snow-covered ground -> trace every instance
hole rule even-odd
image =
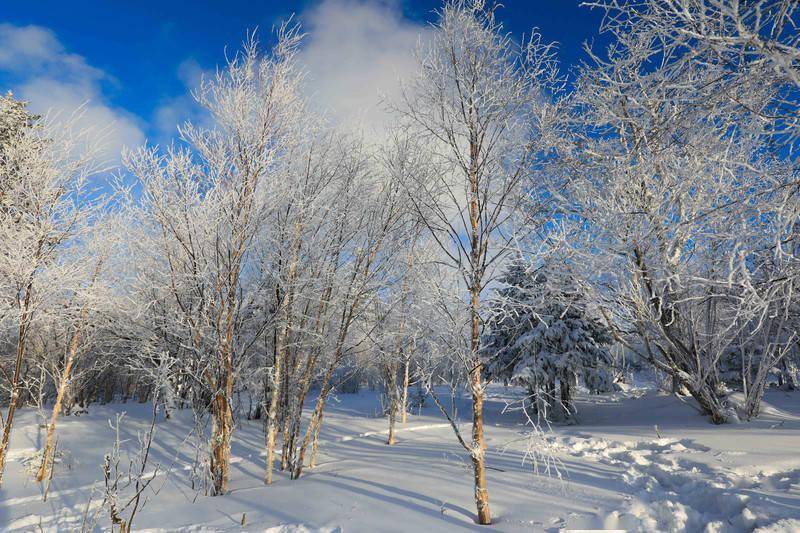
[[[505,409],[516,397],[515,390],[495,387],[487,403],[488,477],[495,531],[559,531],[565,529],[625,529],[631,531],[800,531],[800,394],[769,391],[762,417],[754,422],[714,427],[675,397],[633,393],[594,397],[579,402],[580,425],[556,426],[533,444],[549,449],[558,461],[549,476],[535,473],[525,451],[529,443],[519,435],[527,430],[522,413]],[[488,530],[474,524],[470,466],[445,421],[429,406],[399,429],[397,446],[385,446],[386,419],[374,417],[379,403],[374,392],[339,396],[325,416],[319,465],[294,482],[281,472],[272,486],[263,486],[263,436],[260,422],[240,421],[234,438],[231,492],[223,497],[206,497],[189,488],[188,473],[194,452],[184,440],[192,425],[189,411],[158,423],[151,466],[161,465],[147,502],[135,519],[134,530],[167,531],[262,531],[298,533],[320,531],[423,531]],[[130,404],[91,407],[89,414],[59,421],[59,448],[64,450],[45,503],[41,488],[26,470],[26,459],[39,448],[44,434],[35,410],[22,411],[15,425],[11,455],[0,497],[0,530],[7,531],[69,530],[76,527],[102,503],[93,488],[103,484],[100,466],[114,439],[108,421],[126,410],[121,432],[129,447],[136,447],[136,433],[148,427],[149,406]],[[108,518],[101,510],[98,528],[108,528]]]

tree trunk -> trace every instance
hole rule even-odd
[[[474,474],[474,492],[479,525],[491,525],[491,516],[488,491],[485,475],[485,444],[483,422],[483,407],[484,393],[482,381],[482,363],[480,355],[480,300],[486,255],[484,228],[481,227],[479,200],[479,175],[480,145],[477,132],[477,120],[474,107],[470,107],[469,115],[470,131],[469,145],[470,165],[468,176],[469,188],[470,255],[471,283],[469,287],[471,324],[470,345],[470,365],[469,376],[472,400],[473,421],[471,451]]]
[[[387,442],[387,445],[394,445],[396,441],[395,436],[395,427],[400,401],[398,395],[397,379],[398,367],[394,362],[390,362],[387,371],[387,395],[389,399],[389,430]]]
[[[410,373],[410,358],[407,354],[404,358],[403,369],[403,381],[400,405],[401,421],[402,425],[407,423],[408,399],[408,393]]]
[[[399,370],[399,360],[404,357],[403,345],[404,341],[403,337],[405,330],[405,314],[401,313],[400,321],[398,327],[397,337],[395,351],[391,360],[388,365],[387,386],[390,404],[389,407],[389,433],[387,443],[389,445],[395,444],[395,428],[398,411],[400,410],[402,402],[398,388],[397,378]]]
[[[471,311],[472,315],[471,340],[471,349],[473,361],[473,366],[469,375],[472,398],[473,423],[472,432],[472,450],[471,455],[474,474],[474,492],[479,524],[486,525],[491,524],[491,514],[489,504],[489,497],[485,474],[485,441],[483,423],[483,407],[484,393],[481,374],[482,364],[479,356],[480,328],[479,303],[480,287],[476,283],[471,289]]]
[[[15,361],[15,367],[11,385],[11,392],[7,414],[3,429],[2,440],[0,440],[0,487],[2,484],[4,471],[10,440],[11,431],[19,397],[21,367],[23,362],[26,346],[26,339],[30,318],[30,304],[32,288],[32,281],[29,281],[25,292],[25,296],[23,300],[18,331],[18,338]]]
[[[67,358],[58,387],[57,394],[51,415],[51,420],[48,426],[45,447],[42,456],[42,462],[37,473],[37,481],[42,481],[47,475],[47,468],[52,450],[54,432],[64,396],[70,384],[71,370],[76,356],[84,326],[86,325],[89,309],[87,304],[84,304],[81,309],[75,331],[70,341]],[[96,265],[91,280],[91,288],[95,285],[105,258],[101,258]]]
[[[471,382],[473,409],[472,451],[471,456],[473,466],[475,499],[479,524],[486,525],[491,524],[491,516],[488,491],[485,475],[485,441],[483,429],[483,393],[478,372],[472,371],[471,376]]]
[[[711,385],[706,382],[696,387],[686,384],[689,391],[692,396],[698,403],[702,412],[710,417],[712,423],[717,424],[722,424],[726,422],[727,418],[724,413],[721,403],[716,393]]]
[[[274,454],[278,424],[277,416],[281,390],[282,374],[283,344],[284,332],[278,333],[278,342],[275,359],[273,367],[273,387],[268,412],[266,444],[267,452],[265,482],[267,484],[271,484],[273,479],[273,470]]]
[[[288,268],[286,282],[286,290],[280,303],[279,312],[283,319],[283,324],[280,323],[275,342],[275,359],[273,369],[273,381],[274,389],[272,393],[268,414],[266,444],[267,450],[265,484],[271,484],[273,479],[274,461],[274,455],[278,425],[277,419],[279,402],[283,393],[282,380],[283,365],[286,354],[286,343],[289,332],[289,321],[291,317],[291,311],[295,279],[301,242],[302,225],[300,220],[295,222],[292,254]]]
[[[304,457],[308,446],[313,436],[312,453],[310,463],[311,468],[315,467],[318,437],[323,418],[325,405],[328,395],[332,389],[331,380],[334,372],[344,355],[344,344],[359,301],[355,299],[351,304],[348,310],[343,313],[336,345],[334,356],[324,374],[320,389],[320,394],[317,401],[314,412],[298,454],[297,462],[292,478],[296,480],[300,477],[304,464]]]
[[[408,295],[408,278],[414,266],[414,257],[413,252],[417,237],[413,240],[407,261],[407,276],[404,276],[401,288],[401,294],[404,304],[401,308],[401,322],[399,326],[400,332],[400,341],[398,344],[398,350],[403,362],[403,373],[402,386],[399,403],[401,422],[403,424],[407,424],[408,392],[410,368],[410,355],[406,353],[403,348],[404,344],[402,337],[405,326],[406,315],[409,311],[406,303],[406,299]]]
[[[565,419],[569,419],[573,415],[571,396],[570,384],[568,375],[563,375],[560,380],[560,387],[561,407],[563,410]]]
[[[305,398],[310,386],[310,375],[316,359],[311,353],[306,359],[306,367],[303,375],[301,379],[297,384],[298,390],[292,410],[289,414],[290,422],[290,426],[287,444],[285,446],[288,456],[286,462],[287,467],[293,475],[297,452],[297,440],[299,435]]]
[[[214,485],[214,495],[222,495],[227,493],[230,470],[230,462],[231,442],[234,423],[231,403],[233,395],[234,378],[233,355],[234,327],[234,303],[236,283],[231,283],[226,306],[226,323],[225,334],[220,353],[222,364],[219,381],[209,380],[215,393],[212,405],[213,425],[211,445],[212,451],[211,469]],[[234,273],[233,279],[238,279],[238,273]]]
[[[61,409],[63,398],[69,384],[71,370],[79,343],[81,332],[81,327],[79,326],[72,338],[70,342],[67,359],[59,383],[56,397],[52,411],[50,424],[48,425],[45,446],[42,456],[42,461],[36,477],[41,482],[47,475],[47,467],[49,463],[49,457],[51,453],[54,433],[59,413]]]
[[[316,453],[316,443],[325,403],[331,387],[329,386],[330,380],[335,369],[335,362],[332,362],[324,375],[320,390],[320,394],[317,400],[316,405],[298,453],[292,478],[296,480],[299,478],[304,467],[304,460],[307,449],[313,438],[314,444],[314,452],[312,456],[311,466],[312,468]]]
[[[226,353],[223,357],[224,365],[222,379],[223,385],[216,390],[212,405],[213,425],[211,443],[211,470],[214,487],[214,495],[222,495],[227,492],[230,470],[230,452],[233,427],[233,415],[230,401],[232,396],[234,379],[233,375],[232,354],[226,349]]]
[[[290,389],[294,372],[296,355],[291,356],[293,350],[287,350],[287,355],[291,355],[287,359],[284,371],[284,378],[282,387],[281,418],[282,451],[280,465],[280,470],[284,472],[287,468],[290,451],[289,448],[290,444],[289,441],[290,421],[292,410],[292,396]]]
[[[319,435],[322,424],[324,417],[324,410],[322,410],[316,420],[316,423],[314,427],[312,442],[311,454],[309,462],[309,468],[315,468],[317,463],[317,458],[319,446]]]
[[[319,355],[319,351],[315,348],[307,357],[303,376],[299,384],[298,391],[293,418],[293,424],[290,439],[290,447],[291,459],[289,466],[293,479],[295,479],[295,472],[298,459],[298,451],[296,446],[301,426],[304,403],[311,386],[311,379],[313,371],[316,366]],[[324,312],[327,306],[330,295],[332,289],[329,285],[324,292],[316,314],[314,330],[316,334],[320,335],[323,333],[325,325],[323,318]]]

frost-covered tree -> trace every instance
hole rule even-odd
[[[484,388],[480,350],[482,296],[498,260],[507,254],[509,242],[513,239],[512,220],[524,196],[526,179],[535,171],[538,156],[550,151],[551,125],[557,115],[551,95],[560,87],[552,48],[536,33],[520,44],[507,34],[495,16],[495,9],[482,0],[451,0],[445,3],[434,26],[432,38],[419,52],[419,70],[405,88],[399,112],[435,171],[411,173],[405,184],[413,205],[429,234],[439,244],[444,259],[463,279],[463,302],[470,315],[469,352],[456,352],[468,380],[472,404],[472,433],[469,444],[464,446],[473,464],[475,498],[479,524],[491,524],[491,515],[485,473],[483,414]]]
[[[552,270],[533,269],[522,260],[516,260],[509,266],[499,281],[503,286],[498,289],[490,305],[490,314],[483,342],[486,378],[527,387],[540,417],[548,418],[552,414],[574,415],[573,395],[575,385],[581,381],[591,392],[608,391],[612,386],[610,366],[612,362],[607,346],[613,342],[610,333],[599,319],[590,315],[586,302],[578,288],[555,274]]]
[[[36,323],[46,321],[48,312],[57,310],[71,290],[80,284],[86,262],[70,257],[69,251],[78,246],[91,228],[102,207],[102,197],[89,194],[88,179],[99,170],[97,146],[89,140],[88,130],[77,128],[78,114],[66,117],[38,119],[27,113],[22,105],[9,95],[0,98],[0,112],[3,116],[0,149],[0,240],[4,243],[0,253],[0,324],[5,344],[12,347],[13,357],[3,361],[5,382],[3,390],[8,402],[0,443],[0,482],[4,469],[14,417],[23,389],[23,367],[26,361],[28,344],[34,333]]]
[[[134,206],[134,218],[148,229],[141,235],[148,240],[135,244],[157,271],[141,274],[169,303],[165,326],[180,342],[192,364],[186,367],[193,373],[193,384],[205,386],[213,423],[210,466],[215,494],[225,494],[228,485],[231,441],[234,429],[233,396],[238,373],[244,368],[257,343],[244,335],[251,330],[262,336],[265,328],[248,326],[270,319],[268,315],[247,312],[260,294],[260,282],[253,267],[259,254],[257,246],[282,189],[279,172],[296,142],[305,112],[299,86],[302,76],[294,59],[301,35],[295,27],[282,25],[271,53],[262,54],[254,37],[210,79],[204,80],[194,97],[211,118],[210,128],[188,124],[180,128],[184,148],[172,147],[164,151],[154,148],[141,148],[126,155],[126,166],[139,181],[143,190],[139,204]]]
[[[108,362],[102,342],[102,333],[97,335],[98,326],[103,325],[107,316],[112,312],[115,296],[111,287],[114,282],[106,267],[120,228],[119,219],[108,214],[102,221],[94,224],[91,238],[77,246],[67,254],[66,260],[83,268],[69,291],[58,315],[52,317],[50,321],[59,325],[67,325],[67,331],[64,336],[66,343],[64,351],[55,350],[55,354],[44,351],[45,360],[57,359],[50,365],[55,391],[50,419],[47,428],[41,463],[36,476],[38,481],[45,479],[51,466],[56,425],[65,399],[76,393],[77,386],[86,384],[75,378],[81,374],[95,374],[98,368]],[[91,355],[95,356],[93,361],[87,361]]]
[[[304,457],[311,444],[310,466],[315,463],[318,437],[327,400],[335,385],[334,374],[345,360],[367,346],[373,327],[380,322],[366,318],[374,308],[373,301],[390,282],[391,267],[406,240],[408,208],[398,180],[395,176],[385,176],[377,172],[372,158],[365,157],[362,145],[357,145],[349,152],[331,211],[336,228],[340,231],[335,241],[335,257],[338,264],[333,275],[333,289],[329,297],[332,310],[328,349],[329,353],[322,367],[320,390],[308,427],[297,452],[293,477],[299,478],[304,467]]]
[[[800,84],[800,31],[800,4],[794,0],[644,0],[640,2],[625,0],[592,0],[584,5],[601,8],[607,14],[601,30],[610,32],[616,37],[631,30],[659,41],[661,49],[666,52],[659,66],[676,72],[688,63],[704,64],[714,69],[717,76],[706,80],[705,88],[721,99],[752,112],[764,123],[769,134],[781,145],[793,145],[800,134],[800,101],[796,95]]]
[[[572,211],[581,243],[575,246],[585,255],[585,279],[593,279],[600,308],[612,324],[616,337],[655,367],[671,376],[696,399],[701,409],[714,423],[723,423],[731,413],[718,369],[721,357],[749,337],[760,336],[770,328],[786,329],[782,324],[764,322],[756,317],[783,316],[796,275],[796,261],[786,249],[796,211],[797,169],[783,149],[775,149],[776,128],[786,126],[786,119],[765,120],[784,92],[785,83],[761,82],[741,56],[743,49],[710,49],[706,40],[680,25],[673,32],[663,17],[680,3],[688,16],[704,17],[708,11],[735,9],[736,3],[686,0],[664,10],[661,2],[611,2],[603,28],[614,37],[604,57],[592,54],[592,63],[581,69],[574,96],[577,130],[575,150],[565,159],[574,177],[565,205]],[[780,340],[764,361],[766,368],[782,359],[789,337],[779,335]],[[738,32],[736,24],[725,23],[717,28],[724,32]],[[764,276],[766,264],[781,265],[770,276]],[[775,264],[764,260],[769,254],[781,260]]]

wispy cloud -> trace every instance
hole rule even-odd
[[[162,99],[151,118],[152,128],[156,136],[153,140],[160,144],[170,144],[178,135],[178,127],[188,121],[201,124],[208,123],[209,118],[195,101],[191,92],[199,87],[203,77],[213,77],[214,69],[208,70],[204,69],[194,58],[187,58],[179,64],[175,74],[184,85],[185,93]]]
[[[299,58],[308,70],[312,102],[338,123],[374,132],[383,130],[391,119],[382,105],[382,98],[391,99],[399,96],[398,80],[407,76],[416,69],[414,52],[420,39],[426,39],[429,29],[404,17],[399,2],[374,0],[324,0],[300,14],[300,19],[308,36]]]
[[[428,37],[429,29],[404,17],[399,2],[392,0],[322,0],[297,15],[306,36],[298,58],[307,75],[307,90],[311,105],[338,126],[380,135],[392,120],[385,110],[384,101],[399,97],[399,80],[411,74],[417,68],[414,54],[420,40]],[[200,64],[190,56],[180,64],[174,74],[185,86],[184,94],[164,98],[152,114],[151,123],[155,143],[166,144],[177,136],[177,126],[189,120],[202,123],[209,120],[190,95],[190,91],[198,87],[202,76],[213,76],[216,67]],[[220,59],[225,46],[237,43],[219,43]],[[265,49],[271,40],[262,34]]]
[[[90,128],[96,136],[95,141],[103,145],[103,156],[111,162],[118,162],[121,147],[139,145],[144,139],[140,119],[134,115],[109,103],[103,88],[119,82],[102,70],[90,65],[83,56],[69,52],[50,29],[39,26],[18,26],[0,22],[0,70],[17,96],[30,102],[30,109],[36,113],[70,115],[80,108],[81,112],[80,126]]]
[[[320,0],[297,15],[307,36],[298,57],[308,72],[308,93],[313,106],[337,124],[371,132],[383,130],[390,120],[382,104],[383,98],[392,99],[398,96],[398,81],[415,70],[414,51],[420,39],[425,39],[429,31],[425,26],[403,17],[400,0]],[[93,127],[105,146],[104,155],[115,162],[122,147],[141,144],[145,137],[143,130],[149,131],[155,142],[166,143],[177,135],[177,125],[189,120],[202,120],[202,115],[188,93],[198,85],[202,72],[213,73],[213,67],[203,66],[190,57],[180,65],[174,75],[184,83],[186,93],[164,98],[148,117],[149,125],[139,117],[112,103],[109,97],[109,89],[125,90],[113,76],[91,64],[87,58],[68,49],[50,28],[0,23],[0,79],[21,98],[28,100],[33,112],[71,114],[77,107],[82,109],[84,125]],[[221,52],[227,43],[219,43]]]

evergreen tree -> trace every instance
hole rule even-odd
[[[19,205],[20,201],[14,190],[19,183],[20,162],[12,156],[11,151],[22,136],[30,136],[34,124],[40,117],[30,114],[27,110],[27,102],[16,100],[10,91],[4,95],[0,95],[0,208],[5,213],[15,213],[18,219],[29,206]],[[44,140],[38,140],[43,144]]]
[[[531,271],[522,260],[513,262],[500,280],[504,286],[497,290],[490,307],[491,311],[487,324],[488,331],[483,340],[483,352],[486,363],[486,375],[488,379],[527,387],[533,399],[538,415],[546,418],[552,414],[570,416],[574,415],[573,390],[580,380],[592,393],[607,390],[611,387],[611,373],[607,370],[612,361],[607,346],[613,342],[606,328],[596,319],[590,316],[584,299],[573,283],[552,271]]]

